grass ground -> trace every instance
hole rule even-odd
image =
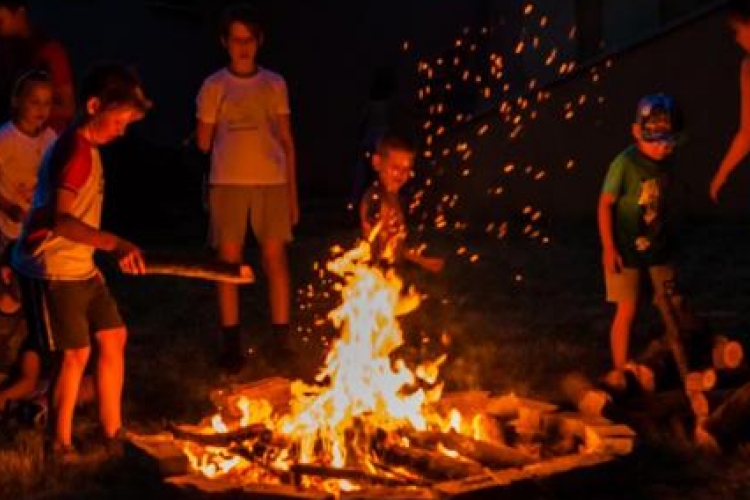
[[[469,247],[480,252],[480,260],[472,265],[467,259],[451,258],[443,274],[436,276],[414,275],[414,280],[429,298],[406,322],[410,342],[417,346],[423,334],[435,340],[447,332],[452,340],[446,348],[436,340],[419,349],[449,352],[444,377],[450,389],[476,388],[556,399],[559,377],[570,369],[580,369],[597,376],[608,367],[608,327],[611,311],[603,301],[597,240],[593,223],[559,224],[549,246],[523,241],[468,241]],[[139,431],[157,430],[165,420],[195,421],[211,410],[208,391],[227,382],[213,365],[217,350],[213,288],[209,283],[162,277],[128,278],[112,274],[110,281],[130,328],[125,413],[129,427]],[[694,221],[683,228],[679,264],[693,303],[717,330],[750,335],[750,224],[743,220],[724,224]],[[666,433],[642,444],[627,464],[628,483],[604,484],[584,493],[586,498],[615,499],[750,498],[750,461],[740,453],[712,459],[676,443]],[[168,498],[157,480],[112,460],[76,471],[75,475],[45,468],[41,456],[41,437],[36,430],[5,433],[0,440],[0,498],[83,499]],[[311,283],[320,292],[320,282],[312,270],[314,261],[324,259],[331,244],[350,242],[354,231],[341,224],[325,233],[318,228],[332,226],[323,216],[305,221],[290,251],[295,283],[300,289]],[[318,294],[313,301],[302,294],[297,297],[298,350],[302,357],[301,370],[311,374],[325,352],[321,338],[332,332],[310,326],[335,305],[335,297]],[[266,320],[263,284],[245,289],[242,298],[246,325],[259,325]],[[243,379],[252,380],[277,374],[286,360],[264,359],[261,354],[242,374]],[[635,350],[660,328],[652,311],[641,316],[633,341]],[[580,498],[584,492],[539,491],[539,498]],[[449,254],[468,242],[444,238],[435,247]],[[84,411],[78,420],[83,428],[91,425],[92,413]],[[197,246],[178,251],[202,253]],[[249,262],[257,264],[256,254],[250,253]]]

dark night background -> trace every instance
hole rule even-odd
[[[418,64],[448,54],[457,38],[479,41],[479,55],[466,61],[469,71],[482,73],[489,53],[503,54],[511,87],[505,94],[497,88],[490,99],[479,99],[475,88],[460,105],[476,117],[467,125],[449,126],[436,150],[466,141],[474,152],[469,162],[451,155],[419,166],[422,176],[441,171],[435,191],[464,194],[452,211],[454,219],[471,221],[470,227],[483,228],[486,222],[507,219],[528,203],[544,209],[545,216],[560,220],[593,219],[600,182],[609,161],[628,143],[634,103],[644,93],[662,91],[674,94],[683,105],[688,124],[686,140],[677,159],[682,203],[690,215],[704,216],[745,214],[749,176],[740,169],[726,189],[724,203],[718,208],[708,203],[707,184],[733,132],[737,118],[737,67],[739,56],[715,2],[660,0],[576,0],[536,2],[534,17],[520,14],[525,3],[518,0],[392,0],[349,2],[332,1],[276,0],[256,3],[268,28],[267,42],[260,55],[261,63],[286,76],[290,91],[303,213],[321,205],[343,207],[351,180],[351,166],[356,157],[357,127],[374,68],[392,66],[399,78],[399,102],[411,110],[417,128],[427,117],[415,98],[420,84]],[[144,121],[133,127],[127,138],[109,148],[108,222],[132,237],[167,241],[183,238],[202,239],[205,221],[200,205],[200,165],[185,145],[193,128],[194,98],[203,78],[224,64],[225,58],[216,36],[216,16],[224,2],[193,0],[150,1],[144,0],[32,0],[31,12],[39,25],[68,46],[77,78],[91,61],[114,58],[136,65],[156,106]],[[500,101],[523,94],[523,84],[534,77],[547,87],[553,97],[517,141],[507,140],[509,130],[495,111]],[[546,69],[532,53],[512,54],[517,40],[539,35],[543,45],[559,48],[560,59],[576,60],[580,69],[563,79]],[[501,203],[482,195],[494,183],[500,166],[508,162],[547,170],[546,182],[530,183],[524,178],[507,180]],[[580,108],[572,120],[563,120],[563,105],[583,94],[604,101]],[[543,30],[531,24],[543,14],[551,20]],[[591,69],[601,70],[601,81],[592,86]],[[486,122],[490,131],[480,138],[474,132]],[[471,167],[468,179],[450,174]],[[562,167],[572,158],[577,166],[569,172]],[[566,35],[575,23],[578,31],[572,40]],[[484,38],[476,35],[483,26],[490,31]]]

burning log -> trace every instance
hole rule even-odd
[[[431,480],[448,480],[464,478],[482,474],[484,469],[480,463],[450,457],[441,453],[419,448],[413,446],[385,445],[378,454],[379,459],[389,464],[405,467]]]
[[[248,440],[258,438],[270,432],[267,427],[261,424],[254,424],[224,433],[208,432],[202,431],[200,427],[169,423],[167,426],[169,431],[174,435],[175,439],[182,440],[187,440],[205,446],[228,447],[233,443],[239,443]]]
[[[444,433],[423,431],[409,434],[409,442],[421,447],[437,448],[438,444],[484,466],[492,468],[521,467],[536,462],[535,458],[510,447],[478,440],[455,432]]]
[[[290,469],[293,485],[301,486],[303,476],[315,476],[327,479],[345,479],[355,481],[360,481],[376,485],[395,486],[393,487],[415,485],[416,481],[409,481],[402,479],[384,476],[380,476],[368,473],[360,469],[352,468],[339,468],[313,464],[293,464]]]
[[[245,264],[236,264],[218,261],[214,259],[187,259],[176,257],[147,256],[145,275],[167,275],[239,284],[249,284],[254,282],[254,275],[250,266]]]

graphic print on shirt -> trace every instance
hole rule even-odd
[[[650,249],[655,238],[658,234],[663,223],[663,202],[662,198],[663,188],[663,181],[658,178],[652,178],[641,181],[640,191],[638,199],[639,213],[640,211],[638,236],[636,237],[635,246],[638,251],[644,252]]]

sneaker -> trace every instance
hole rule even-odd
[[[74,465],[78,465],[84,462],[83,456],[81,455],[73,445],[66,445],[58,442],[52,443],[54,444],[49,445],[46,451],[46,458],[54,465],[67,466]]]
[[[124,455],[125,445],[129,438],[130,434],[125,427],[120,427],[113,437],[105,437],[104,443],[106,455],[110,458],[122,458]]]

